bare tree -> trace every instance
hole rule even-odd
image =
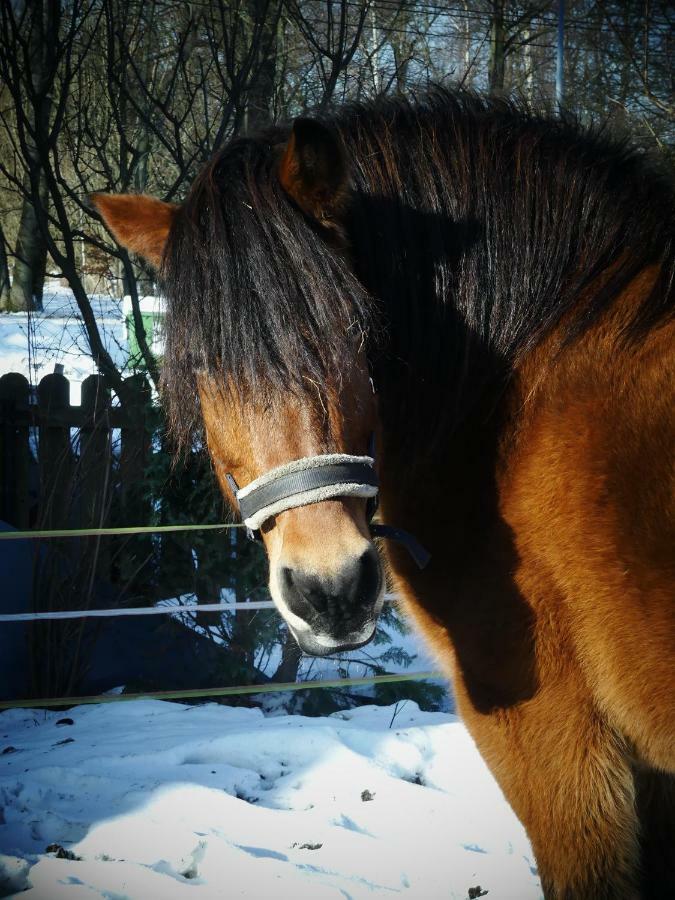
[[[0,222],[0,311],[7,311],[10,307],[10,278],[5,233]]]
[[[340,78],[347,76],[347,71],[360,45],[363,35],[370,4],[366,2],[353,3],[346,0],[304,3],[289,0],[289,13],[312,54],[314,90],[310,102],[319,109],[325,109],[333,102]]]
[[[589,36],[594,45],[600,49],[605,69],[609,66],[611,73],[611,83],[606,85],[607,100],[622,109],[626,116],[647,131],[662,150],[675,143],[675,103],[673,99],[675,88],[675,43],[673,36],[675,29],[675,16],[672,5],[664,0],[648,0],[640,4],[623,4],[606,0],[597,0],[597,8],[600,14],[599,26]]]
[[[23,26],[16,35],[21,39],[23,53],[28,65],[26,84],[31,102],[26,132],[26,149],[30,162],[24,173],[22,210],[17,239],[13,277],[7,306],[15,310],[41,308],[44,277],[46,267],[47,245],[39,226],[36,205],[47,203],[47,188],[36,143],[37,136],[49,119],[51,102],[50,93],[54,63],[54,45],[47,39],[58,20],[58,5],[48,0],[35,0],[34,3],[17,4],[15,8]],[[33,181],[38,195],[34,196]]]
[[[21,196],[31,204],[40,238],[45,244],[52,259],[69,283],[80,311],[93,359],[115,388],[123,390],[121,376],[104,344],[80,275],[75,238],[77,231],[71,224],[67,202],[70,190],[61,167],[59,136],[67,112],[72,84],[86,57],[90,45],[83,28],[89,17],[98,15],[90,0],[72,0],[68,5],[55,0],[40,0],[19,10],[6,2],[0,6],[0,74],[13,101],[15,130],[12,137],[17,166],[24,171],[20,177],[6,162],[0,160],[0,171]],[[43,32],[45,42],[49,43],[49,52],[42,57],[39,81],[33,77],[34,46],[33,39],[38,20],[47,15],[47,6],[50,26],[49,37]],[[0,113],[0,122],[7,131],[8,121],[4,113]]]

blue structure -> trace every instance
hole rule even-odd
[[[30,610],[32,589],[34,542],[30,540],[0,541],[0,613],[24,613]],[[27,669],[27,623],[0,623],[0,697],[6,699],[23,694],[27,687],[26,681]],[[14,527],[0,520],[0,531],[15,531]]]

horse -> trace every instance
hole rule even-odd
[[[675,193],[659,164],[602,125],[581,126],[570,114],[535,112],[516,102],[438,88],[415,97],[381,98],[234,138],[206,164],[180,206],[143,196],[94,194],[93,202],[115,239],[159,268],[167,302],[163,390],[176,447],[186,447],[202,429],[223,492],[268,551],[271,595],[303,651],[319,655],[361,645],[372,637],[387,578],[450,678],[462,718],[510,804],[526,828],[548,900],[675,897],[675,525],[673,308]],[[378,499],[380,521],[408,531],[428,553],[428,562],[374,538],[369,524]]]

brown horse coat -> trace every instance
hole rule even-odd
[[[419,575],[398,552],[392,570],[406,605],[451,677],[461,714],[507,798],[528,829],[548,897],[580,898],[669,897],[675,888],[675,448],[673,324],[649,336],[638,348],[616,348],[621,306],[633,306],[654,274],[646,270],[633,281],[613,311],[580,341],[555,355],[556,335],[522,361],[507,399],[509,420],[484,468],[475,449],[463,447],[446,464],[451,474],[441,488],[450,501],[447,515],[432,521],[398,505],[395,491],[385,495],[387,519],[406,522],[461,577],[454,579],[437,570]],[[481,529],[490,547],[491,567],[482,558],[467,566],[461,532],[471,520],[473,500],[496,469],[495,503],[471,529]]]

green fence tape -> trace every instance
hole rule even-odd
[[[169,532],[183,532],[201,530],[221,530],[244,527],[242,523],[221,523],[217,524],[196,524],[153,526],[139,526],[108,528],[72,529],[11,531],[0,532],[0,540],[37,539],[47,539],[51,538],[120,535],[147,534]]]
[[[237,686],[195,690],[166,691],[113,695],[98,695],[63,698],[28,698],[11,701],[0,701],[0,709],[58,707],[100,703],[122,702],[140,699],[174,700],[207,697],[219,697],[325,688],[341,688],[347,686],[362,686],[418,680],[445,680],[445,676],[439,672],[418,672],[414,673],[390,674],[358,678],[343,678],[291,683],[270,683],[262,685]]]

